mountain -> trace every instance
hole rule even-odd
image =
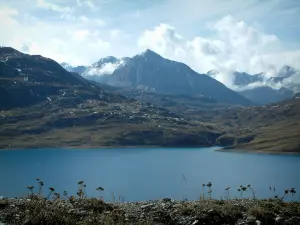
[[[291,89],[284,87],[283,82],[288,78],[292,77],[296,72],[296,70],[288,66],[284,66],[278,73],[276,77],[271,77],[267,79],[265,78],[263,73],[258,74],[250,75],[246,73],[235,73],[235,85],[243,89],[238,92],[255,103],[262,105],[278,102],[288,99],[292,97],[294,93]],[[248,88],[247,86],[255,83],[259,86]],[[273,88],[279,85],[283,86],[280,88]],[[240,82],[243,80],[245,82]]]
[[[299,136],[300,104],[299,96],[295,94],[294,98],[278,103],[265,106],[248,106],[213,108],[200,107],[183,109],[176,112],[149,103],[136,101],[117,93],[121,88],[86,80],[76,73],[68,72],[56,62],[51,59],[40,56],[24,54],[11,48],[0,48],[0,148],[10,149],[52,147],[78,147],[82,148],[108,146],[194,146],[231,146],[231,148],[257,150],[264,152],[300,152]],[[150,92],[148,98],[155,94],[153,101],[161,101],[167,104],[180,103],[190,101],[190,104],[197,104],[199,97],[203,103],[212,104],[216,103],[214,99],[200,96],[181,95],[183,96]],[[157,99],[156,94],[162,96]]]
[[[253,83],[263,82],[264,80],[264,78],[263,73],[258,74],[250,75],[244,72],[236,72],[238,71],[234,72],[234,85],[241,87],[246,86]]]
[[[217,126],[227,132],[217,138],[216,142],[223,146],[230,146],[224,151],[231,149],[235,149],[235,151],[247,151],[281,153],[295,152],[300,153],[300,95],[295,95],[294,97],[283,101],[263,106],[241,107],[228,107],[221,109],[203,109],[199,108],[191,112],[187,110],[182,112],[184,115],[194,120],[200,121],[208,126]]]
[[[28,55],[8,47],[0,48],[0,148],[62,147],[136,146],[213,146],[216,140],[222,133],[217,128],[207,127],[182,115],[148,103],[143,103],[127,98],[122,95],[107,91],[76,73],[67,72],[60,64],[51,59],[36,55]]]
[[[231,90],[221,83],[203,74],[198,74],[185,64],[169,60],[162,57],[156,53],[150,50],[146,50],[146,51],[131,58],[126,58],[127,60],[120,64],[115,63],[116,67],[110,76],[100,76],[100,81],[107,84],[118,87],[138,89],[143,91],[167,94],[184,95],[201,95],[212,98],[220,102],[245,105],[252,105],[251,101]],[[82,75],[86,78],[86,72]]]
[[[295,75],[296,71],[292,67],[284,66],[279,72],[276,77],[272,77],[267,79],[263,73],[251,75],[247,73],[243,72],[239,72],[235,71],[233,74],[234,78],[234,89],[239,93],[253,102],[260,105],[270,104],[288,99],[292,97],[294,92],[289,88],[284,87],[282,83],[285,79],[289,78]],[[210,71],[206,74],[212,77],[216,77],[218,71]],[[281,88],[277,88],[278,84],[282,86]]]
[[[249,73],[235,71],[232,75],[233,75],[234,80],[233,81],[233,85],[240,87],[244,87],[249,85],[255,83],[263,82],[265,80],[264,78],[264,74],[262,73],[252,75],[248,74]],[[211,70],[207,72],[206,75],[215,79],[217,78],[217,76],[220,72],[216,70]]]
[[[251,75],[247,73],[243,72],[234,72],[234,78],[235,76],[234,84],[237,86],[241,87],[248,86],[249,84],[266,82],[265,83],[271,86],[274,84],[281,83],[286,79],[291,77],[295,75],[298,71],[293,68],[288,66],[283,66],[278,72],[275,77],[266,78],[264,73],[255,74]]]
[[[108,57],[103,58],[93,64],[85,69],[84,71],[80,73],[83,77],[87,79],[92,80],[103,83],[107,83],[108,76],[112,74],[118,67],[120,67],[130,60],[131,59],[126,57],[118,59],[112,56],[108,56]]]
[[[51,59],[43,57],[39,55],[30,55],[24,54],[12,48],[6,47],[2,47],[0,50],[0,93],[1,98],[0,109],[7,109],[19,107],[24,107],[44,101],[54,96],[61,96],[76,92],[84,92],[87,98],[97,99],[99,94],[100,90],[93,89],[90,83],[77,74],[75,74],[68,72],[64,69],[56,62]]]
[[[262,87],[257,87],[255,88],[242,91],[238,92],[241,94],[245,97],[251,100],[251,101],[260,105],[265,105],[267,104],[279,102],[284,100],[289,99],[293,96],[294,92],[293,91],[286,88],[274,89],[268,86],[260,86]]]
[[[70,72],[74,72],[80,74],[84,73],[86,71],[87,67],[85,66],[76,66],[74,67],[67,63],[64,62],[60,64],[64,69]]]

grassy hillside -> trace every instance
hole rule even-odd
[[[219,103],[212,98],[201,95],[176,95],[157,93],[146,93],[142,91],[119,88],[93,83],[84,79],[76,73],[69,73],[53,60],[40,56],[23,54],[11,48],[0,48],[0,111],[0,148],[66,147],[135,146],[157,146],[192,147],[220,145],[238,149],[268,152],[300,152],[299,148],[300,132],[299,125],[300,99],[296,96],[291,100],[267,106],[238,107]]]
[[[223,145],[232,146],[227,149],[250,150],[266,152],[281,152],[285,153],[292,152],[300,152],[300,98],[295,98],[280,103],[264,106],[222,109],[214,110],[200,110],[192,112],[187,112],[185,115],[203,122],[210,126],[226,131],[226,133],[217,138],[217,143]]]

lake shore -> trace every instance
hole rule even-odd
[[[218,147],[223,148],[219,146],[169,146],[149,145],[143,145],[123,146],[100,146],[82,145],[78,145],[76,146],[42,146],[38,147],[34,146],[16,147],[0,148],[0,151],[6,151],[11,150],[9,151],[20,150],[34,150],[38,149],[47,150],[56,149],[56,148],[68,150],[74,150],[93,149],[141,149],[145,149],[154,148],[152,149],[159,148],[171,148],[175,149],[188,148],[192,149],[203,148],[214,147]]]
[[[242,149],[237,149],[229,147],[223,147],[214,151],[223,152],[231,153],[229,152],[235,153],[239,153],[254,154],[258,154],[275,155],[291,155],[300,156],[300,152],[292,152],[274,151],[268,151],[258,150],[250,149],[246,149],[240,150]]]
[[[175,224],[182,225],[191,224],[195,225],[200,224],[256,224],[260,222],[268,224],[300,224],[300,218],[298,211],[300,207],[300,202],[285,202],[278,200],[271,199],[259,200],[250,199],[216,200],[182,201],[177,201],[166,198],[161,200],[142,202],[110,203],[94,198],[76,199],[72,197],[67,199],[46,200],[38,197],[27,198],[5,199],[0,200],[0,223],[9,224],[37,224],[129,224]]]
[[[7,148],[0,148],[0,151],[6,151],[27,150],[34,150],[38,149],[45,150],[50,150],[54,148],[58,148],[66,150],[73,150],[94,149],[136,149],[141,148],[139,149],[160,148],[171,148],[175,149],[184,148],[196,149],[198,148],[213,147],[220,148],[213,151],[224,152],[228,152],[228,153],[232,152],[237,153],[257,154],[278,155],[291,155],[300,156],[300,152],[292,151],[289,152],[281,151],[257,150],[249,148],[243,149],[239,149],[235,147],[231,146],[226,147],[220,146],[164,146],[152,145],[146,146],[148,145],[134,146],[99,146],[83,145],[79,145],[77,146],[56,146],[48,147],[50,146],[32,147],[33,146],[14,148],[15,147]]]

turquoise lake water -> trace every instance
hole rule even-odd
[[[252,184],[258,197],[269,197],[276,194],[269,191],[269,186],[275,186],[277,194],[281,195],[284,189],[293,187],[300,192],[300,157],[288,155],[270,155],[220,152],[213,151],[218,148],[141,148],[126,148],[122,149],[87,149],[79,150],[61,149],[7,150],[0,151],[0,196],[22,196],[28,194],[26,187],[32,185],[37,186],[36,178],[41,178],[45,182],[44,195],[48,194],[48,188],[53,187],[60,192],[67,190],[69,194],[75,194],[77,190],[77,184],[78,180],[84,180],[87,186],[87,196],[100,196],[96,189],[100,185],[106,190],[101,193],[105,200],[112,200],[114,195],[116,200],[120,195],[127,201],[133,201],[152,200],[167,197],[174,199],[198,199],[202,191],[202,183],[212,182],[212,196],[217,199],[227,195],[224,189],[230,185],[232,196],[239,196],[237,190],[240,185]],[[244,195],[246,197],[253,196],[248,190]]]

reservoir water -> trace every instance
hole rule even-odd
[[[126,201],[138,201],[159,199],[167,197],[174,199],[198,199],[202,191],[202,183],[212,182],[212,196],[217,199],[227,195],[225,188],[231,186],[231,196],[241,196],[237,190],[240,185],[251,184],[257,196],[261,198],[274,196],[276,194],[283,195],[284,189],[293,187],[300,192],[300,157],[288,155],[273,155],[218,152],[215,148],[128,148],[118,149],[110,148],[108,149],[84,149],[80,150],[62,149],[9,150],[0,151],[0,196],[22,196],[28,194],[27,186],[32,185],[38,190],[36,179],[40,178],[45,184],[43,192],[47,196],[49,187],[54,187],[56,191],[62,193],[65,189],[70,195],[76,193],[78,181],[83,180],[87,186],[86,191],[88,196],[103,196],[105,200],[118,199],[120,195]],[[253,195],[250,190],[242,194],[245,198]],[[95,190],[99,186],[104,187],[104,191],[100,193]],[[269,186],[275,187],[276,192],[269,190]],[[297,196],[295,200],[300,200]]]

